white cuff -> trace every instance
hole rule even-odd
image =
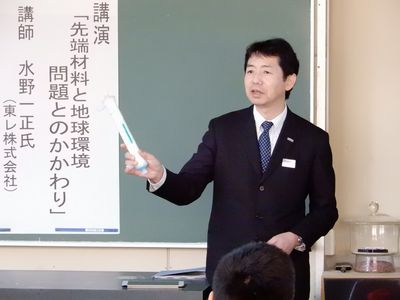
[[[157,190],[165,183],[166,179],[166,170],[164,166],[163,167],[163,173],[162,177],[159,182],[155,183],[153,183],[149,180],[148,179],[149,185],[149,191],[151,192],[155,192]]]

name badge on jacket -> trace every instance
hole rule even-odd
[[[291,168],[295,168],[296,166],[296,160],[292,159],[289,159],[283,158],[282,163],[282,167]]]

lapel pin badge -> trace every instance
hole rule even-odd
[[[290,137],[287,137],[287,139],[288,141],[293,143],[294,141],[295,140]]]

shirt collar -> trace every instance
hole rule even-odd
[[[287,106],[285,103],[285,107],[283,111],[273,119],[271,120],[267,120],[257,111],[255,106],[253,106],[253,113],[257,130],[257,132],[262,131],[261,126],[261,124],[265,121],[269,121],[273,123],[273,125],[271,129],[275,131],[280,132],[283,126],[287,113]]]

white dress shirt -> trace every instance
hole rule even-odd
[[[287,107],[285,104],[285,107],[283,111],[273,119],[271,120],[267,120],[257,111],[255,106],[253,106],[253,114],[254,116],[257,133],[258,140],[263,131],[263,129],[261,125],[264,121],[268,121],[273,123],[273,126],[270,128],[269,133],[270,140],[271,146],[271,156],[272,154],[274,149],[285,120],[287,115]]]

